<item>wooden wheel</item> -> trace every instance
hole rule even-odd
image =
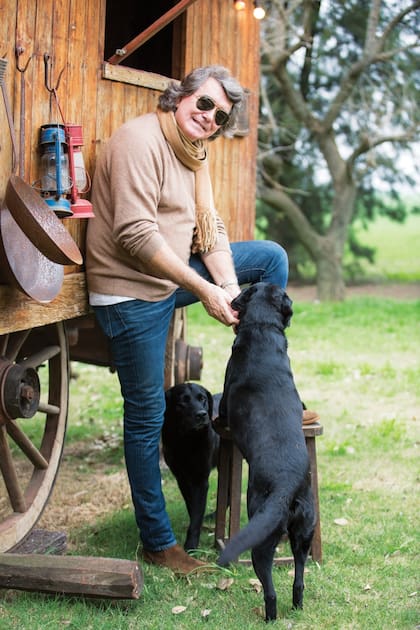
[[[68,405],[68,353],[66,336],[63,324],[59,323],[0,336],[0,553],[10,550],[25,538],[40,517],[52,490],[56,478],[64,444]]]

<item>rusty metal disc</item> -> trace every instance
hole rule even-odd
[[[38,302],[47,303],[53,300],[59,294],[64,278],[64,269],[62,265],[52,261],[41,252],[37,248],[20,228],[8,208],[3,207],[0,212],[0,259],[5,277],[8,282],[21,290],[31,298]]]
[[[24,233],[41,253],[53,262],[65,265],[82,264],[83,260],[81,253],[77,245],[69,233],[53,211],[33,188],[17,175],[11,175],[7,184],[5,200],[6,205],[16,222]]]

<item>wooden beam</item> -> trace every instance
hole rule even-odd
[[[82,316],[90,312],[85,274],[81,272],[64,275],[63,285],[59,294],[52,302],[45,304],[40,304],[32,300],[16,288],[0,284],[0,304],[3,304],[0,325],[0,335],[27,329]]]
[[[111,80],[161,91],[163,92],[168,86],[171,81],[171,79],[158,74],[144,71],[124,66],[120,66],[104,62],[102,69],[102,78]]]
[[[112,55],[108,60],[109,63],[114,64],[118,64],[145,43],[177,17],[197,0],[182,0],[169,10],[154,22],[146,29],[121,48],[120,50],[125,52],[121,55],[117,54]]]
[[[80,595],[97,598],[126,599],[138,599],[143,587],[143,575],[137,563],[133,561],[99,557],[91,557],[2,553],[0,557],[0,587],[28,591]]]

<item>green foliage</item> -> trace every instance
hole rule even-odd
[[[373,263],[374,249],[362,245],[351,223],[357,220],[367,225],[381,214],[399,223],[409,215],[404,196],[410,188],[414,190],[417,169],[415,157],[418,125],[419,76],[417,72],[418,12],[410,2],[380,2],[376,14],[373,1],[360,4],[357,0],[285,3],[274,0],[268,3],[267,19],[262,22],[261,68],[262,72],[259,127],[259,201],[257,205],[258,231],[283,244],[289,253],[292,279],[304,279],[308,261],[319,265],[319,251],[315,255],[310,246],[317,236],[331,235],[340,254],[346,254],[342,264],[348,281],[362,275],[365,261]],[[346,200],[345,185],[356,188],[356,198]],[[346,252],[343,251],[343,238],[338,225],[347,231]],[[400,155],[405,155],[407,168],[399,161]],[[308,223],[312,229],[312,239],[308,234]],[[290,200],[296,208],[290,211]],[[314,266],[309,271],[314,279]],[[339,179],[344,171],[348,177]]]

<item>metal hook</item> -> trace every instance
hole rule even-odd
[[[61,117],[64,123],[64,117],[63,112],[60,105],[57,93],[61,79],[63,73],[65,68],[62,69],[58,76],[58,79],[55,87],[51,87],[50,83],[51,79],[52,67],[52,63],[49,64],[51,57],[48,53],[44,53],[44,66],[45,70],[44,77],[45,86],[49,93],[54,96],[56,104],[60,113]],[[50,97],[50,109],[51,107],[51,95]]]
[[[51,82],[52,67],[52,63],[49,64],[51,57],[48,53],[44,53],[44,66],[45,70],[44,75],[44,80],[45,86],[49,93],[53,93],[55,94],[59,87],[60,81],[65,68],[63,67],[58,76],[58,79],[55,87],[51,87],[50,80]]]
[[[29,56],[26,63],[23,67],[20,67],[19,62],[19,57],[26,51],[22,45],[16,44],[15,51],[16,69],[20,72],[21,80],[21,92],[20,115],[20,139],[19,162],[19,174],[23,179],[24,175],[25,151],[25,73],[31,60],[33,55]]]
[[[17,45],[15,49],[16,67],[17,70],[22,73],[25,73],[30,62],[33,56],[33,54],[29,56],[29,57],[24,67],[20,67],[19,64],[19,58],[25,51],[24,47],[23,46],[19,46]]]

